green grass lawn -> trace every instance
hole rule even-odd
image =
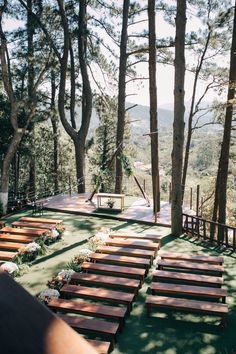
[[[236,353],[236,337],[235,333],[236,323],[236,256],[234,252],[221,250],[216,247],[212,247],[202,242],[183,236],[179,238],[174,238],[170,235],[165,238],[163,249],[176,252],[201,253],[215,255],[223,255],[225,259],[225,286],[228,290],[227,302],[229,306],[228,328],[222,329],[219,325],[219,317],[195,315],[187,313],[168,312],[160,313],[154,310],[152,317],[148,318],[146,314],[145,301],[151,279],[151,274],[155,264],[150,271],[134,305],[131,314],[127,319],[123,331],[118,336],[118,341],[112,354],[156,353],[175,354],[179,353],[188,354],[211,354],[215,353],[228,354]],[[21,277],[15,279],[33,295],[46,288],[46,283],[55,274],[64,268],[81,247],[86,247],[87,238],[95,234],[100,227],[108,227],[114,230],[128,230],[134,232],[144,232],[169,235],[170,229],[160,227],[94,217],[87,217],[70,214],[45,212],[44,217],[60,218],[64,220],[66,230],[63,236],[63,240],[49,247],[46,255],[37,258]],[[29,211],[12,215],[6,220],[9,224],[21,216],[30,214]]]

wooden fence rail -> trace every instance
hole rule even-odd
[[[204,219],[198,216],[194,215],[190,215],[183,213],[183,231],[186,233],[203,240],[215,242],[220,246],[224,246],[230,248],[236,249],[236,228],[223,224]]]

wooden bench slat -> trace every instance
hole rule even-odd
[[[50,224],[41,224],[39,223],[27,222],[16,221],[12,223],[12,227],[20,228],[33,229],[40,229],[51,230],[55,228],[56,227]]]
[[[132,248],[126,247],[105,246],[102,245],[103,246],[99,246],[96,248],[96,252],[106,253],[113,254],[118,254],[130,256],[145,258],[149,258],[152,260],[154,256],[154,252],[149,250]]]
[[[156,258],[157,252],[159,249],[159,244],[157,243],[152,242],[148,241],[129,240],[117,239],[110,239],[106,240],[106,245],[112,246],[131,247],[131,248],[144,249],[154,251],[154,255]]]
[[[224,258],[219,256],[199,255],[188,254],[180,253],[175,253],[163,251],[161,251],[163,250],[159,251],[158,256],[163,259],[168,259],[179,260],[197,262],[204,262],[212,264],[216,264],[222,265],[224,261]]]
[[[180,311],[187,311],[199,313],[205,313],[210,314],[217,315],[221,316],[222,320],[222,326],[226,325],[227,316],[228,312],[228,307],[226,304],[203,301],[184,299],[170,297],[162,296],[149,295],[146,299],[147,308],[148,312],[148,315],[150,315],[152,307],[156,307],[170,309]]]
[[[110,290],[99,288],[91,288],[87,287],[68,284],[65,284],[61,289],[60,291],[63,296],[69,296],[67,295],[80,297],[80,296],[92,299],[101,300],[111,301],[127,305],[128,311],[130,312],[132,308],[132,301],[134,300],[135,296],[134,294],[130,293],[126,293],[119,291]]]
[[[99,261],[103,262],[104,263],[109,262],[121,264],[125,264],[133,266],[138,266],[145,267],[148,271],[148,269],[150,265],[150,260],[146,259],[147,258],[131,257],[119,255],[114,255],[98,253],[92,253],[94,254],[90,255],[90,260],[98,262]]]
[[[210,286],[217,286],[221,287],[223,284],[223,277],[219,277],[206,275],[197,274],[189,273],[185,273],[172,271],[160,270],[155,270],[153,273],[153,280],[161,280],[161,279],[178,281],[187,282],[205,285]]]
[[[18,250],[19,248],[23,247],[22,243],[10,242],[1,242],[0,240],[0,249]]]
[[[136,294],[137,293],[139,288],[140,288],[140,281],[141,280],[118,277],[104,275],[87,273],[82,273],[77,272],[73,273],[71,278],[71,282],[86,283],[88,283],[96,285],[103,285],[108,286],[115,287],[119,286],[120,287],[134,290]]]
[[[25,235],[33,236],[38,237],[42,236],[49,231],[45,229],[43,230],[39,230],[27,229],[13,228],[9,227],[5,227],[1,229],[0,228],[0,233],[16,234]]]
[[[49,302],[48,307],[54,310],[61,311],[76,313],[95,317],[99,317],[110,318],[119,321],[122,328],[124,322],[124,318],[126,314],[126,308],[115,306],[101,305],[99,304],[87,303],[83,301],[68,300],[60,299],[53,299]]]
[[[110,346],[110,342],[103,341],[91,339],[86,338],[86,341],[94,347],[99,354],[108,354]]]
[[[53,225],[55,224],[59,224],[63,223],[63,220],[59,219],[40,218],[32,217],[21,217],[19,220],[19,221],[26,222],[40,223],[53,224]]]
[[[13,259],[17,254],[17,252],[10,252],[4,251],[0,251],[0,260],[9,261]]]
[[[198,271],[209,272],[217,272],[221,274],[221,276],[224,270],[224,267],[219,265],[208,264],[202,263],[198,263],[194,262],[192,263],[188,261],[181,261],[167,260],[169,261],[162,260],[158,260],[157,265],[158,263],[158,269],[169,268],[178,268],[182,269]]]
[[[116,335],[119,329],[119,324],[112,322],[105,321],[103,320],[89,319],[77,316],[73,316],[61,314],[57,317],[59,317],[72,327],[77,329],[78,330],[86,330],[93,333],[109,335],[113,336],[117,336]]]
[[[131,267],[119,266],[111,265],[107,265],[89,262],[83,262],[81,265],[81,269],[85,270],[86,271],[98,271],[103,273],[116,274],[120,274],[124,275],[138,278],[143,282],[145,274],[145,269]]]
[[[35,237],[33,236],[16,235],[6,234],[2,233],[4,234],[0,234],[0,241],[9,241],[23,243],[29,243],[34,241],[35,239]]]
[[[112,238],[119,238],[130,239],[145,240],[149,240],[155,242],[161,242],[161,240],[166,236],[161,235],[149,234],[140,234],[122,233],[111,233],[109,236]]]
[[[190,285],[174,284],[164,283],[154,282],[152,283],[151,283],[150,287],[153,293],[158,292],[163,292],[172,294],[191,295],[198,296],[215,298],[217,299],[221,298],[224,303],[227,295],[227,289],[209,287],[195,286]]]

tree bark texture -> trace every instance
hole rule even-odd
[[[82,150],[76,160],[78,162],[82,164],[80,166],[76,166],[77,170],[77,179],[79,180],[78,189],[78,193],[84,193],[85,189],[84,168],[85,156],[82,157],[81,154],[85,154],[85,145],[89,127],[91,119],[92,109],[92,92],[89,79],[87,67],[87,15],[86,11],[87,7],[87,0],[80,0],[79,23],[78,42],[79,56],[79,60],[81,72],[83,89],[82,87],[82,115],[81,126],[78,133],[79,140],[79,144]],[[80,183],[81,180],[84,183]],[[78,173],[78,168],[80,170]]]
[[[55,107],[56,86],[55,79],[55,74],[53,70],[51,72],[51,103],[50,108],[52,113],[51,120],[52,127],[53,133],[53,175],[54,189],[54,193],[58,193],[59,188],[58,177],[58,162],[59,158],[58,147],[58,119]]]
[[[183,156],[184,132],[184,113],[185,109],[184,102],[184,89],[185,67],[185,41],[186,19],[186,0],[177,0],[176,30],[175,47],[175,70],[174,93],[174,112],[173,135],[172,165],[172,189],[171,222],[172,235],[178,236],[182,234],[182,178]]]
[[[118,101],[117,124],[116,147],[121,146],[121,151],[122,149],[123,141],[124,137],[125,119],[125,110],[126,88],[127,52],[128,28],[128,20],[130,1],[128,0],[123,0],[123,17],[121,38],[120,45],[120,51],[119,72],[118,95]],[[122,190],[123,170],[121,161],[119,159],[119,152],[116,158],[116,174],[115,193],[121,194]]]
[[[156,218],[156,213],[160,211],[160,192],[159,169],[159,163],[158,140],[158,129],[157,106],[157,98],[156,75],[156,43],[155,20],[155,0],[148,0],[148,10],[149,32],[149,83],[150,105],[150,122],[151,154],[152,176],[153,202],[153,211]]]

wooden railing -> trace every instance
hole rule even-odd
[[[183,231],[186,233],[203,240],[210,241],[216,243],[220,246],[224,246],[230,248],[236,249],[236,228],[208,220],[202,218],[194,215],[190,215],[183,213]]]

